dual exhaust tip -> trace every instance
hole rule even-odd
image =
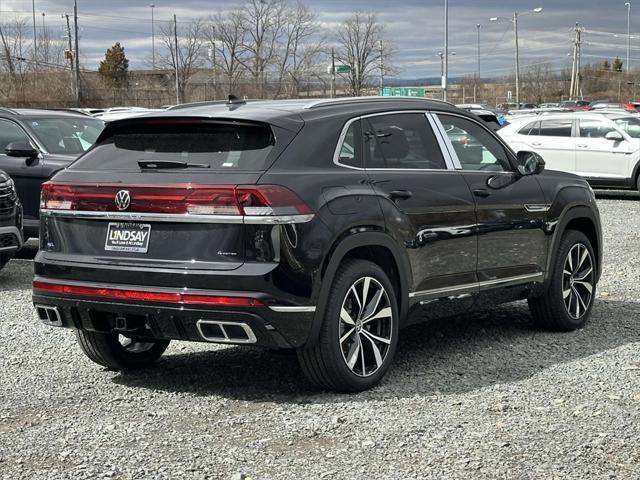
[[[63,326],[62,317],[57,307],[53,306],[48,306],[36,305],[36,309],[38,317],[42,322],[48,325],[61,327]]]

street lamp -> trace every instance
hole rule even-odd
[[[154,23],[154,12],[155,4],[150,4],[149,6],[151,9],[151,22],[152,44],[152,68],[154,71],[156,67],[155,58],[155,44]]]
[[[446,89],[445,66],[445,61],[447,54],[441,51],[436,54],[440,59],[441,67],[441,73],[443,93],[443,100],[445,101],[447,100]],[[448,52],[448,55],[455,56],[457,52],[453,51],[455,52]]]
[[[491,22],[502,21],[508,21],[512,23],[514,28],[515,56],[515,79],[516,87],[515,85],[516,95],[516,109],[520,109],[519,92],[519,56],[518,33],[518,17],[524,15],[534,13],[539,13],[543,11],[542,7],[540,7],[521,13],[515,11],[512,18],[498,17],[493,17],[489,19]]]
[[[630,67],[630,43],[631,39],[630,26],[630,15],[631,3],[626,1],[625,6],[627,9],[627,40],[626,63],[626,72],[629,73]]]
[[[444,65],[442,69],[442,73],[441,77],[443,92],[443,100],[447,102],[448,76],[448,58],[449,54],[448,35],[449,19],[448,4],[448,0],[445,0],[445,27],[444,50]],[[441,57],[441,64],[442,62],[442,55]]]
[[[481,24],[477,23],[479,24],[476,24],[477,32],[477,71],[478,81],[482,80],[481,79],[480,56],[480,34]]]

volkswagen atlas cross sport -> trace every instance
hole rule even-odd
[[[295,349],[304,373],[320,387],[340,391],[360,391],[379,382],[392,363],[401,327],[424,319],[463,314],[498,303],[527,299],[535,321],[544,327],[567,331],[582,327],[590,315],[600,271],[602,241],[599,215],[591,189],[584,180],[570,174],[542,170],[545,163],[535,154],[523,152],[516,156],[481,120],[446,103],[412,98],[360,98],[335,100],[230,102],[193,107],[109,123],[92,149],[42,187],[40,249],[35,260],[33,299],[39,318],[47,324],[74,329],[81,349],[92,361],[112,369],[130,369],[147,366],[160,357],[171,339]]]

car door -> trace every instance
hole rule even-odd
[[[629,176],[631,158],[635,148],[634,142],[624,133],[616,128],[613,123],[606,120],[599,119],[579,118],[578,123],[578,136],[576,147],[576,173],[582,176],[590,178],[623,179]],[[624,139],[619,141],[604,138],[609,132],[618,132]]]
[[[10,175],[15,182],[16,190],[23,206],[25,220],[33,220],[38,218],[40,191],[40,186],[42,174],[43,162],[41,157],[30,160],[26,158],[8,156],[4,153],[7,145],[14,142],[28,143],[35,147],[35,144],[21,126],[11,120],[5,119],[0,119],[0,168]]]
[[[447,138],[456,166],[461,172],[474,196],[477,215],[478,235],[478,255],[477,272],[480,290],[511,283],[524,283],[541,279],[546,266],[547,250],[547,236],[544,229],[547,209],[542,189],[534,175],[524,176],[517,172],[512,153],[480,122],[454,114],[438,113],[436,116],[444,132],[463,131],[466,138],[465,144],[455,144],[457,138],[447,132]]]
[[[452,314],[466,310],[471,304],[471,294],[477,291],[476,278],[477,246],[474,230],[475,221],[474,202],[466,182],[460,173],[454,169],[447,151],[441,148],[442,139],[438,139],[431,126],[425,112],[402,112],[370,116],[362,119],[362,126],[366,171],[381,203],[390,232],[399,232],[397,240],[406,248],[412,268],[414,289],[411,295],[416,301],[433,303],[428,311]],[[446,298],[456,296],[455,302],[447,302]],[[445,301],[435,302],[438,298]]]
[[[575,172],[576,152],[576,138],[572,135],[573,127],[573,120],[569,118],[549,118],[531,123],[529,129],[523,129],[522,133],[526,132],[527,144],[531,146],[531,150],[539,154],[545,161],[549,169],[563,171],[572,173]]]

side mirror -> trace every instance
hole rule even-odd
[[[35,159],[39,155],[39,151],[32,146],[28,143],[22,142],[12,142],[5,147],[5,155],[12,157],[16,157],[27,158],[29,161]]]
[[[545,162],[540,155],[534,152],[525,151],[521,151],[517,153],[518,166],[518,170],[520,174],[524,176],[529,175],[540,174],[544,170],[545,166]]]
[[[605,135],[605,139],[617,142],[625,140],[623,136],[620,132],[616,131],[610,131]]]

